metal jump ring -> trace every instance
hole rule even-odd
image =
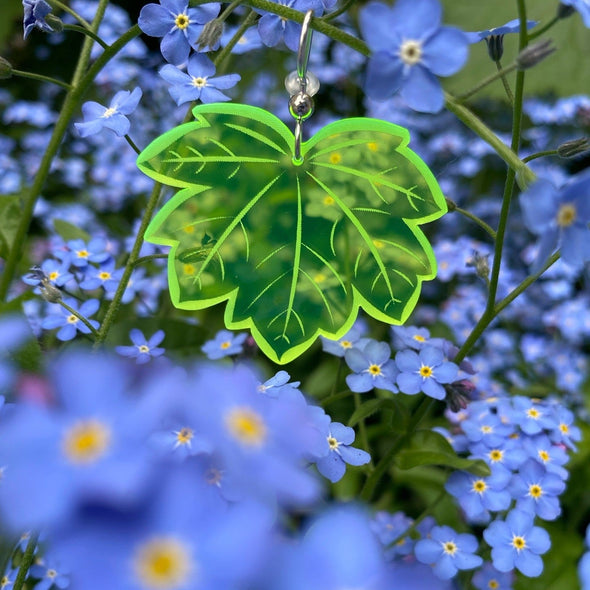
[[[313,31],[309,27],[313,13],[313,10],[308,10],[305,15],[302,24],[297,57],[297,73],[300,79],[301,91],[305,94],[307,82],[306,78],[313,34]]]

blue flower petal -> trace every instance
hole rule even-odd
[[[400,94],[408,106],[416,111],[430,113],[437,113],[444,107],[444,95],[438,79],[424,67],[420,65],[416,65],[410,68],[409,74],[400,91]]]
[[[393,8],[393,20],[395,28],[401,29],[405,39],[414,40],[425,39],[437,30],[440,25],[442,13],[442,8],[439,0],[397,0]]]
[[[441,27],[423,46],[422,62],[424,66],[437,76],[449,76],[460,70],[467,61],[469,53],[469,44],[464,32],[452,27]]]
[[[404,77],[404,71],[403,64],[399,58],[388,52],[379,51],[371,56],[367,66],[366,77],[364,89],[368,97],[377,100],[385,100],[389,98],[399,90],[402,85]]]

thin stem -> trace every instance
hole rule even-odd
[[[33,562],[39,534],[33,533],[30,537],[27,545],[22,557],[22,560],[20,564],[18,573],[15,580],[12,590],[22,590],[28,572]]]
[[[370,449],[365,421],[363,417],[358,423],[360,439],[362,449],[371,454]],[[361,405],[361,398],[359,393],[354,393],[354,397],[355,411],[358,410]],[[368,464],[372,466],[372,457]]]
[[[87,318],[82,315],[76,310],[67,304],[62,300],[60,300],[57,302],[69,312],[81,321],[91,332],[95,337],[98,337],[99,333],[90,323]]]
[[[168,258],[168,254],[152,254],[154,255],[150,255],[138,258],[135,262],[135,266],[148,262],[152,260],[161,259],[166,259]]]
[[[224,61],[230,54],[232,50],[239,41],[247,29],[253,25],[259,15],[252,10],[247,16],[229,41],[219,52],[216,56],[213,61],[217,69],[220,68]]]
[[[559,155],[557,150],[553,149],[555,150],[547,150],[535,153],[523,158],[523,162],[529,162],[538,158],[544,157],[547,156],[552,156]]]
[[[360,496],[363,501],[370,502],[375,489],[381,478],[391,465],[393,459],[426,415],[432,406],[434,399],[424,396],[412,417],[408,426],[406,433],[397,437],[392,446],[376,465],[374,469],[369,475],[361,491]]]
[[[453,201],[447,198],[446,201],[448,206],[449,212],[456,212],[464,216],[472,221],[478,225],[487,233],[494,239],[496,238],[496,233],[494,229],[479,217],[469,211],[457,206]]]
[[[551,28],[560,20],[559,16],[555,16],[554,18],[537,30],[532,32],[528,37],[529,41],[531,41],[535,39],[544,33]]]
[[[413,519],[412,524],[403,532],[390,542],[387,546],[388,548],[393,547],[400,541],[405,537],[409,535],[415,531],[417,527],[427,516],[431,514],[433,510],[438,504],[445,496],[446,492],[444,486],[436,497],[421,513],[416,519]]]
[[[508,98],[510,105],[513,106],[514,100],[514,96],[510,87],[508,80],[506,76],[506,72],[503,69],[500,60],[495,61],[498,72],[501,73],[501,80]]]
[[[59,0],[48,0],[48,3],[54,8],[59,8],[63,11],[69,14],[82,25],[85,29],[91,29],[91,24],[75,11],[71,8]]]
[[[339,382],[342,371],[343,366],[345,361],[343,357],[340,357],[336,374],[332,387],[330,394],[330,395],[334,395],[336,393],[336,389]]]
[[[148,201],[137,235],[127,262],[120,282],[113,298],[108,308],[104,319],[96,339],[94,346],[96,348],[104,342],[112,325],[120,307],[122,298],[124,294],[137,261],[139,257],[139,253],[143,244],[145,232],[155,210],[160,196],[162,185],[159,183],[155,183]]]
[[[315,17],[311,19],[310,28],[325,34],[335,41],[340,42],[350,47],[365,56],[369,56],[371,52],[365,43],[361,40],[351,35],[328,23],[323,19]],[[277,15],[281,17],[302,24],[305,14],[299,11],[280,4],[277,4],[268,0],[243,0],[243,4]]]
[[[515,152],[511,149],[478,117],[469,109],[458,102],[456,98],[450,95],[445,93],[445,104],[448,110],[452,112],[456,117],[493,148],[496,152],[506,163],[509,167],[518,173],[519,180],[523,186],[526,186],[535,180],[536,176],[522,161]]]
[[[93,81],[100,68],[96,69],[97,64],[110,50],[106,50],[89,71],[96,70],[92,76],[87,79],[87,86],[82,83],[83,73],[88,66],[93,39],[85,38],[71,83],[72,88],[68,91],[48,145],[41,160],[38,171],[32,185],[24,194],[21,216],[14,237],[13,244],[7,257],[0,281],[0,301],[5,301],[18,263],[22,255],[23,247],[36,203],[49,173],[53,159],[58,151],[73,114],[79,103],[86,87]],[[97,30],[108,4],[108,0],[100,0],[92,26],[93,30]]]
[[[340,8],[320,18],[322,20],[325,22],[328,22],[333,20],[339,16],[344,13],[354,4],[356,0],[346,0]]]
[[[11,70],[11,74],[19,77],[31,79],[39,81],[57,85],[63,88],[68,91],[72,89],[71,85],[65,82],[58,79],[43,75],[35,73],[22,71],[13,69]]]
[[[64,24],[64,30],[69,30],[73,31],[78,32],[92,39],[105,49],[110,46],[105,42],[97,35],[91,30],[83,26],[68,24]]]
[[[141,151],[134,142],[131,137],[127,134],[124,137],[127,142],[134,151],[138,154],[140,154]]]
[[[351,390],[347,390],[333,394],[332,394],[322,399],[320,405],[324,408],[334,402],[344,399],[352,394]]]
[[[479,82],[477,85],[467,92],[460,95],[456,97],[457,100],[462,102],[466,100],[490,84],[499,79],[505,79],[505,76],[515,70],[517,67],[516,62],[488,76]]]

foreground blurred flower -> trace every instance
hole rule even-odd
[[[167,64],[160,71],[160,75],[170,84],[169,93],[178,105],[188,102],[199,100],[204,103],[227,101],[231,99],[219,90],[233,87],[240,79],[239,74],[231,74],[213,78],[216,69],[212,61],[204,55],[196,54],[190,58],[187,68],[188,73],[183,72],[173,65]]]
[[[565,263],[578,267],[590,259],[590,231],[588,227],[590,220],[590,202],[587,197],[590,186],[590,172],[586,171],[572,178],[570,182],[558,191],[549,180],[540,179],[519,197],[526,227],[540,238],[536,258],[531,267],[531,272],[538,272],[552,252],[560,247],[561,257]]]
[[[159,330],[150,337],[148,341],[139,329],[132,329],[129,334],[134,346],[117,346],[116,351],[119,355],[136,359],[137,364],[142,364],[146,363],[152,358],[158,357],[164,354],[165,349],[156,346],[161,343],[165,336],[164,330]]]
[[[103,106],[96,102],[92,101],[88,101],[81,106],[85,121],[82,123],[75,123],[75,126],[81,136],[86,137],[98,133],[104,128],[110,129],[121,137],[127,134],[130,127],[130,123],[126,116],[132,113],[136,108],[142,96],[142,90],[138,87],[131,91],[120,91],[116,93],[108,108]]]
[[[440,111],[444,104],[444,94],[436,76],[449,76],[460,70],[467,60],[469,40],[463,32],[453,27],[441,26],[441,6],[438,0],[398,0],[392,8],[380,2],[370,2],[360,11],[360,26],[363,36],[373,53],[369,60],[365,88],[368,97],[377,100],[387,100],[399,90],[403,101],[414,110],[433,113]]]
[[[51,6],[44,0],[23,0],[22,2],[24,10],[23,27],[24,31],[24,40],[28,37],[32,30],[36,27],[45,32],[54,32],[54,29],[47,23],[45,19],[51,12]]]
[[[160,4],[147,4],[142,8],[138,21],[139,28],[149,36],[162,37],[161,50],[163,57],[169,62],[175,65],[179,65],[185,62],[189,55],[191,47],[196,47],[197,41],[203,29],[203,25],[219,15],[220,3],[208,3],[190,9],[188,0],[160,0]]]

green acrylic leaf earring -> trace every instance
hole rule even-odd
[[[444,196],[428,166],[408,147],[409,131],[394,124],[370,118],[353,118],[331,123],[307,141],[301,142],[301,124],[311,112],[314,103],[307,91],[310,11],[303,22],[297,72],[299,91],[290,98],[290,109],[296,120],[295,135],[274,115],[257,107],[235,104],[203,104],[194,108],[195,121],[178,126],[154,140],[138,157],[138,167],[147,175],[164,184],[182,189],[162,208],[149,225],[145,237],[150,242],[171,247],[168,259],[169,290],[173,304],[180,309],[200,310],[227,300],[224,322],[229,329],[249,329],[261,350],[276,363],[285,364],[303,353],[319,335],[338,340],[352,327],[360,308],[378,320],[392,324],[403,324],[417,303],[422,281],[435,278],[436,264],[432,248],[419,226],[442,216],[447,211]]]

